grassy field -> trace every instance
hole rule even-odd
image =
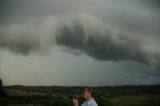
[[[128,96],[115,97],[111,99],[108,100],[111,102],[112,106],[160,106],[160,95],[141,95],[131,96],[132,95]]]
[[[45,95],[45,93],[35,92],[29,91],[25,91],[12,89],[5,89],[5,91],[8,95],[15,96],[13,95],[18,96],[28,96],[41,95]]]
[[[42,106],[73,106],[71,100],[67,97],[72,94],[70,93],[72,92],[59,92],[55,91],[49,92],[41,92],[32,90],[30,91],[21,89],[14,89],[6,88],[4,89],[7,95],[5,98],[0,98],[0,103],[4,103],[3,104],[3,106]],[[136,96],[133,92],[133,94],[120,94],[113,92],[114,96],[112,95],[109,96],[107,92],[104,93],[102,90],[102,93],[99,89],[100,95],[95,96],[96,101],[98,102],[99,106],[160,106],[160,94],[155,94],[157,93],[151,94],[136,94]],[[81,98],[79,98],[79,99],[81,103],[84,101],[81,94]],[[0,105],[1,106],[1,104]]]

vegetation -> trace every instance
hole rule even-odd
[[[69,99],[69,95],[73,94],[78,96],[80,104],[84,102],[83,96],[82,95],[82,91],[85,87],[73,87],[53,86],[21,86],[17,85],[13,86],[7,86],[3,87],[2,80],[0,84],[1,86],[0,91],[4,93],[5,90],[6,94],[7,95],[2,95],[0,98],[0,104],[4,106],[54,106],[73,106],[72,102],[73,101]],[[150,85],[146,86],[112,86],[98,87],[94,87],[95,93],[96,91],[96,96],[95,98],[99,106],[160,106],[160,89],[159,85]]]
[[[6,96],[5,95],[5,93],[3,89],[3,83],[1,79],[0,80],[0,97]]]

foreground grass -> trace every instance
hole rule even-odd
[[[110,101],[112,106],[160,106],[160,95],[137,95],[133,96],[129,96],[115,97],[111,99],[108,100]]]
[[[72,106],[72,102],[68,99],[68,95],[70,95],[71,94],[59,93],[43,93],[30,91],[30,92],[20,90],[6,89],[5,90],[8,96],[5,98],[0,98],[0,106],[3,102],[3,106],[40,106]],[[120,96],[109,97],[104,94],[104,95],[97,96],[96,98],[95,98],[99,105],[100,106],[160,106],[160,95],[155,94],[149,95],[132,95],[124,96],[126,95]],[[81,102],[81,103],[85,100],[79,98]]]
[[[136,96],[131,95],[129,96],[123,96],[111,98],[107,99],[109,98],[102,97],[102,98],[96,101],[99,102],[99,106],[160,106],[160,95],[134,95]],[[38,104],[23,104],[23,106],[56,106],[58,105],[50,104],[44,104],[46,105]],[[19,104],[15,105],[7,105],[10,106],[21,106],[21,104],[17,105]],[[66,105],[69,106],[71,105]]]

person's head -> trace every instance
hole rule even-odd
[[[94,92],[92,88],[91,87],[86,87],[84,90],[83,94],[85,100],[86,98],[86,100],[94,97]]]

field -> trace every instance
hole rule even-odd
[[[0,97],[0,103],[4,106],[52,106],[73,106],[72,101],[67,97],[72,94],[77,95],[78,95],[80,104],[84,101],[83,97],[81,92],[84,87],[60,87],[56,86],[48,87],[43,86],[35,87],[14,86],[13,86],[8,86],[10,87],[5,87],[4,90],[6,92],[6,96],[2,97]],[[96,96],[95,98],[99,105],[100,106],[160,106],[160,96],[159,87],[155,86],[118,86],[114,87],[95,87]]]
[[[160,106],[160,95],[137,95],[135,96],[128,96],[116,97],[108,100],[112,103],[112,106]]]

